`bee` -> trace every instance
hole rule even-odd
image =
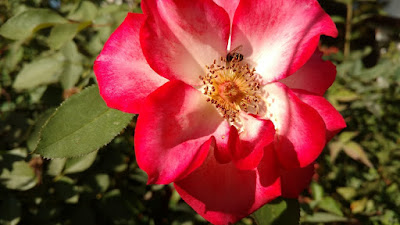
[[[244,46],[240,45],[239,46],[235,48],[227,54],[226,59],[227,62],[236,61],[234,62],[239,62],[243,60],[244,56],[240,53],[238,51],[242,49],[242,47]]]

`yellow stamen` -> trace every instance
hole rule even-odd
[[[218,65],[215,59],[212,65],[206,66],[208,73],[204,76],[199,77],[203,82],[203,93],[208,96],[207,101],[214,105],[224,118],[225,118],[232,123],[238,122],[239,118],[238,117],[241,110],[248,113],[258,114],[259,104],[261,98],[259,93],[260,86],[254,68],[250,69],[248,64],[243,64],[239,61],[235,60],[228,62],[222,56]]]

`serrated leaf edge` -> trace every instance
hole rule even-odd
[[[49,116],[49,117],[46,121],[41,128],[39,132],[39,136],[38,140],[36,144],[36,148],[29,154],[38,154],[43,158],[48,160],[55,159],[62,159],[79,158],[87,155],[95,151],[97,151],[103,147],[107,145],[117,136],[123,131],[127,128],[125,126],[120,132],[115,134],[111,139],[111,140],[98,148],[85,154],[78,155],[69,157],[48,157],[36,152],[38,148],[39,144],[39,143],[42,139],[42,132],[45,126],[47,125],[51,118],[53,118],[61,106],[63,106],[66,102],[70,101],[71,98],[75,98],[85,91],[91,88],[97,87],[97,85],[91,85],[82,90],[81,92],[77,94],[72,96],[66,100],[61,103],[55,110],[53,114]],[[132,118],[129,120],[132,120],[134,114],[132,114]]]

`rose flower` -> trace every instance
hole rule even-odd
[[[142,0],[143,14],[130,13],[109,39],[95,62],[94,68],[101,94],[108,106],[125,112],[139,114],[135,134],[135,151],[138,164],[148,175],[148,184],[167,184],[172,182],[184,201],[211,223],[218,224],[234,223],[278,196],[295,197],[307,186],[313,171],[312,164],[321,152],[327,141],[345,126],[343,118],[322,96],[335,79],[336,69],[332,63],[321,59],[322,54],[316,49],[321,35],[337,36],[337,30],[331,19],[321,8],[316,0]]]

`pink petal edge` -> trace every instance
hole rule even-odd
[[[283,83],[292,89],[300,89],[314,93],[322,96],[329,87],[331,86],[335,79],[336,75],[336,68],[334,64],[329,61],[324,61],[322,58],[322,53],[317,49],[311,57],[306,64],[293,74],[279,81],[279,82]]]
[[[294,93],[304,102],[315,109],[319,114],[324,121],[326,128],[326,136],[327,142],[334,137],[339,132],[346,127],[346,123],[341,115],[326,99],[321,96],[315,95],[311,93],[301,90],[293,90]]]
[[[326,128],[323,120],[317,111],[310,106],[301,101],[288,87],[283,84],[277,82],[264,86],[264,91],[269,94],[267,99],[268,109],[268,118],[273,121],[276,129],[275,141],[274,148],[280,161],[282,166],[287,169],[291,169],[300,167],[304,167],[308,165],[316,159],[324,148],[326,141]]]
[[[238,134],[235,128],[236,134],[231,134],[230,138],[232,138],[232,135],[237,136],[238,141],[235,147],[231,146],[231,151],[232,157],[237,168],[243,170],[247,170],[256,168],[260,162],[263,156],[264,148],[274,141],[275,130],[274,126],[272,122],[268,120],[264,120],[260,118],[242,113],[242,122],[244,127],[242,132]]]

